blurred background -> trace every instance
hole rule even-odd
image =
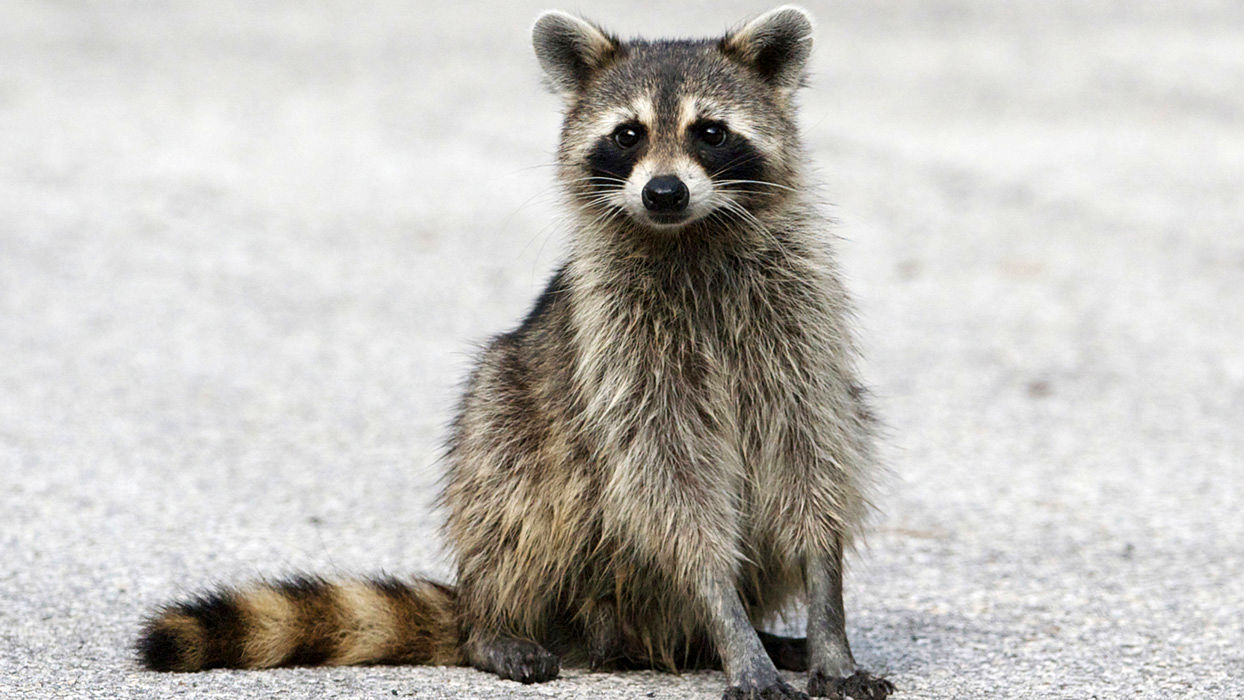
[[[141,616],[154,605],[205,585],[297,571],[451,576],[430,505],[436,491],[438,443],[477,343],[513,325],[529,306],[563,251],[552,168],[561,105],[541,88],[527,32],[542,3],[56,2],[8,0],[0,6],[0,692],[1,696],[720,697],[721,674],[567,674],[551,685],[525,688],[465,669],[312,669],[163,676],[138,671],[128,650]],[[801,94],[805,140],[837,220],[840,257],[857,302],[867,373],[891,432],[885,451],[893,472],[869,544],[853,559],[847,585],[849,625],[860,664],[890,675],[906,698],[1020,697],[1239,697],[1244,691],[1244,515],[1244,8],[1233,2],[1140,3],[1051,1],[891,0],[863,3],[806,1],[819,22],[810,88]],[[581,2],[569,7],[622,34],[709,36],[771,6],[764,3]]]

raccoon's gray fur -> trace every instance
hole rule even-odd
[[[309,578],[220,592],[165,608],[148,622],[139,646],[149,668],[186,671],[215,666],[262,667],[299,663],[465,663],[524,683],[554,678],[561,660],[594,666],[723,666],[729,682],[726,697],[798,697],[774,666],[810,671],[810,694],[884,698],[893,686],[855,669],[842,621],[841,561],[866,512],[868,477],[875,468],[871,415],[857,377],[847,301],[829,249],[828,225],[806,193],[792,96],[802,81],[813,28],[804,10],[782,6],[715,41],[622,41],[571,14],[542,14],[533,30],[537,58],[567,106],[557,162],[574,224],[568,258],[520,328],[493,339],[472,374],[449,440],[443,506],[448,510],[447,538],[458,564],[458,587],[387,580],[335,583]],[[808,639],[777,638],[754,630],[801,596],[809,605]]]

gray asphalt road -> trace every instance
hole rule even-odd
[[[129,650],[140,616],[153,605],[206,584],[295,571],[449,575],[432,511],[438,441],[475,342],[514,323],[538,292],[561,247],[550,168],[559,104],[540,90],[526,35],[538,4],[302,3],[59,3],[12,0],[0,6],[0,581],[0,694],[9,697],[719,697],[721,674],[568,674],[530,689],[466,669],[382,668],[156,675],[137,670]],[[1229,698],[1244,695],[1244,87],[1244,11],[1228,3],[938,2],[808,3],[820,21],[812,87],[803,96],[806,137],[840,221],[842,259],[859,302],[869,374],[893,432],[886,449],[894,474],[868,547],[851,563],[848,620],[860,662],[891,676],[906,698]],[[715,33],[763,4],[577,3],[622,33]]]

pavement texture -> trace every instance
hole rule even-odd
[[[219,2],[81,3],[10,0],[0,6],[0,697],[719,698],[721,673],[566,673],[556,682],[528,688],[464,668],[348,668],[160,675],[139,670],[130,650],[141,616],[156,604],[212,584],[296,571],[451,576],[430,503],[436,492],[438,443],[476,343],[513,325],[531,303],[562,250],[551,164],[560,104],[541,90],[527,35],[539,4]],[[858,302],[868,374],[891,432],[885,451],[893,471],[869,544],[853,558],[847,582],[849,627],[860,664],[891,677],[904,698],[1236,698],[1244,694],[1244,10],[1236,3],[886,2],[808,2],[819,21],[812,86],[802,95],[805,135],[839,224],[841,258]],[[710,35],[765,4],[581,3],[573,7],[625,34]]]

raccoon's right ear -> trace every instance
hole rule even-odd
[[[576,95],[584,89],[594,73],[610,63],[620,52],[621,44],[617,39],[589,22],[562,11],[550,10],[540,15],[533,26],[532,35],[533,45],[538,61],[556,91],[566,96]]]

